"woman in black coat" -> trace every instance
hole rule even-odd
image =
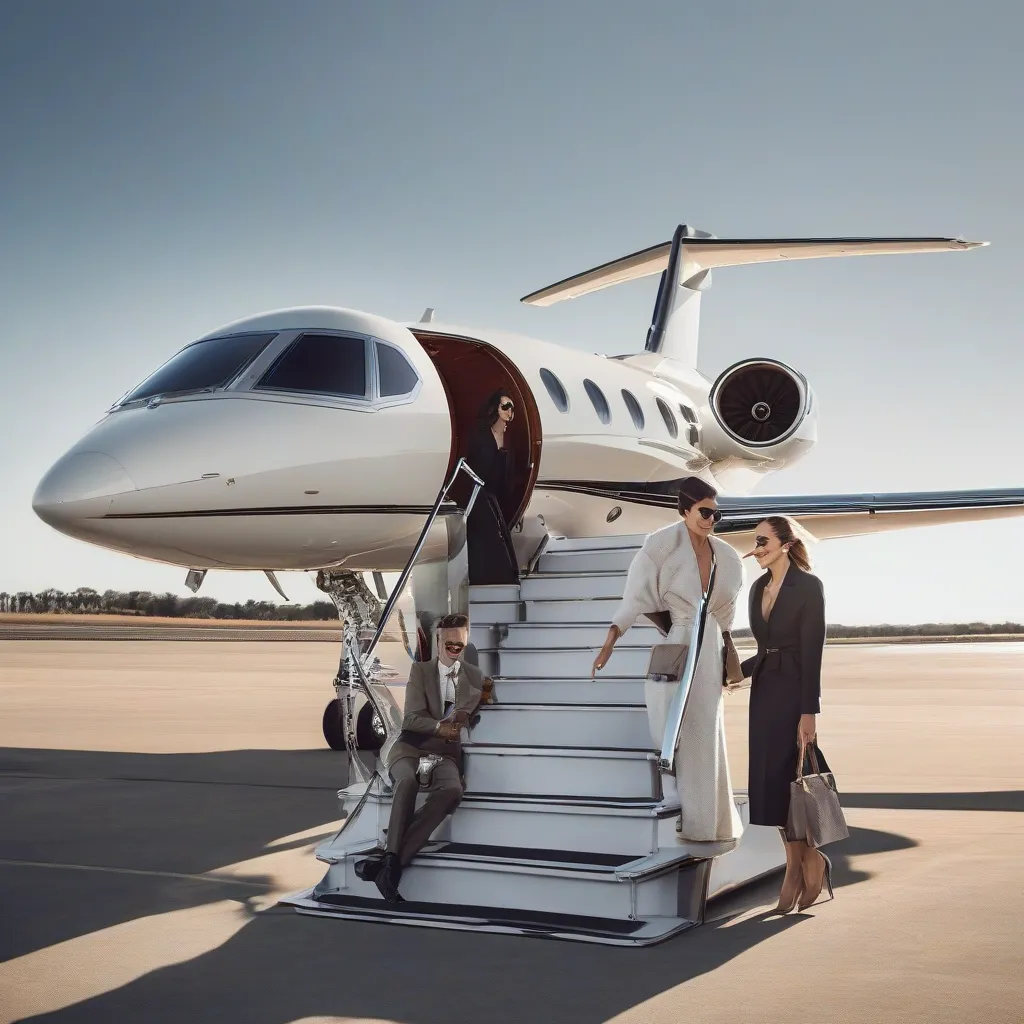
[[[749,619],[758,653],[742,664],[743,677],[752,676],[749,712],[749,796],[750,824],[779,827],[786,850],[787,867],[776,912],[788,913],[798,901],[801,911],[815,902],[826,884],[831,895],[831,863],[823,853],[808,846],[803,840],[790,841],[786,835],[791,783],[795,778],[801,749],[813,746],[820,771],[829,771],[816,742],[816,716],[820,710],[820,672],[826,632],[823,589],[820,580],[810,573],[810,561],[804,542],[796,535],[793,522],[783,516],[772,516],[757,524],[753,555],[765,573],[754,584],[750,591]]]
[[[470,467],[485,483],[467,520],[467,540],[470,583],[475,585],[518,583],[518,567],[510,532],[510,520],[516,511],[514,455],[508,444],[506,434],[515,416],[515,403],[503,389],[492,394],[481,409],[478,424],[469,440],[465,457]]]

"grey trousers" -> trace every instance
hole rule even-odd
[[[431,834],[449,813],[455,810],[462,798],[463,791],[456,762],[447,757],[435,767],[425,804],[414,814],[416,799],[420,788],[416,773],[418,758],[402,757],[389,767],[394,784],[394,793],[387,838],[386,852],[397,854],[402,867],[406,866],[428,841]]]

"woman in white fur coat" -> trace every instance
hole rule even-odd
[[[678,508],[683,522],[650,533],[630,566],[621,603],[615,615],[606,640],[594,662],[594,673],[606,665],[617,640],[642,616],[669,611],[673,629],[661,643],[688,643],[700,596],[707,589],[714,554],[716,570],[707,619],[677,749],[675,779],[681,813],[677,828],[680,840],[698,842],[738,840],[743,828],[735,804],[727,760],[723,715],[723,682],[727,666],[729,683],[743,678],[729,633],[743,580],[742,560],[729,544],[711,535],[720,516],[716,504],[717,492],[699,477],[689,477],[681,483]],[[661,750],[667,717],[679,683],[646,681],[645,694],[654,748]],[[665,801],[673,801],[671,777],[665,777]]]

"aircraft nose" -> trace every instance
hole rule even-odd
[[[69,452],[55,463],[39,483],[32,501],[33,510],[45,522],[58,529],[75,519],[88,517],[108,507],[110,498],[118,494],[136,490],[135,484],[121,464],[108,455],[95,451]]]

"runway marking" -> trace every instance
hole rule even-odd
[[[152,877],[204,882],[214,884],[227,884],[267,891],[273,888],[271,884],[246,881],[231,877],[207,874],[190,874],[174,872],[52,862],[41,862],[0,858],[0,867],[22,867],[93,872],[135,876]]]
[[[72,776],[54,775],[38,773],[28,773],[10,772],[0,769],[0,779],[11,778],[74,782],[118,781],[220,786],[224,786],[336,792],[346,787],[342,785],[311,785],[278,783],[259,783],[251,782],[130,776],[117,775],[113,776],[96,776],[92,775]],[[174,756],[157,754],[148,756]]]

